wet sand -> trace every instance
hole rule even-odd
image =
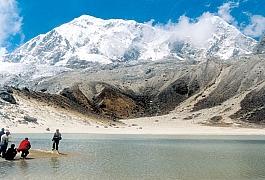
[[[33,159],[39,158],[43,158],[58,157],[65,157],[69,155],[68,153],[64,153],[55,151],[49,151],[37,149],[32,149],[34,150],[30,150],[30,154],[29,154],[28,158],[35,158]]]
[[[30,154],[28,155],[26,159],[20,159],[20,157],[21,153],[18,153],[13,161],[26,160],[40,159],[45,158],[57,158],[73,156],[73,153],[66,153],[54,151],[49,151],[38,149],[32,149],[31,151],[30,149]],[[1,158],[0,157],[0,162],[5,161],[6,161],[5,159]]]

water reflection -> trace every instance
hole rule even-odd
[[[13,169],[14,169],[15,165],[16,164],[12,161],[3,161],[5,162],[0,162],[0,178],[1,178],[5,177],[9,172],[10,174],[10,170]]]
[[[53,169],[55,169],[55,173],[60,167],[60,162],[58,157],[52,157],[50,160],[50,164]]]
[[[21,159],[18,164],[19,168],[23,171],[27,171],[29,167],[29,165],[27,161],[28,160]]]
[[[28,173],[29,169],[29,162],[28,164],[27,160],[21,159],[18,163],[18,165],[20,172],[22,175],[22,176],[27,177],[29,172]]]

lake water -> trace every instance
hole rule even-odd
[[[15,161],[11,162],[5,161],[0,161],[0,179],[39,179],[79,179],[106,180],[110,179],[117,180],[141,179],[152,180],[160,179],[164,180],[168,179],[199,180],[238,180],[265,179],[265,136],[159,136],[137,135],[114,135],[72,134],[63,134],[63,139],[60,145],[61,151],[66,153],[73,154],[66,157],[54,158],[45,158]],[[40,149],[49,150],[52,144],[51,139],[52,134],[29,134],[33,149]],[[15,134],[12,141],[17,142],[26,135]]]

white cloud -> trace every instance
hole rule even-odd
[[[265,32],[265,17],[260,15],[253,15],[252,17],[251,15],[251,20],[250,24],[245,27],[243,31],[246,35],[254,37],[258,37],[262,36]]]
[[[158,27],[162,30],[168,31],[165,33],[161,33],[163,34],[167,34],[169,37],[170,41],[174,41],[178,40],[183,41],[189,41],[196,47],[206,47],[208,43],[208,40],[211,39],[216,30],[216,26],[215,21],[217,17],[218,16],[224,20],[228,23],[232,24],[237,27],[237,22],[235,18],[231,15],[231,12],[233,8],[239,7],[239,3],[231,2],[227,2],[222,5],[218,8],[218,12],[214,12],[214,13],[207,12],[203,13],[200,17],[194,18],[190,18],[184,15],[180,17],[177,23],[172,23],[170,20],[167,25],[156,25],[156,27]],[[153,24],[153,20],[151,23],[147,23],[145,24],[151,25]],[[150,35],[151,36],[155,36],[151,33],[145,33]]]
[[[205,13],[201,16],[196,19],[192,19],[188,17],[184,16],[180,16],[178,23],[174,23],[170,22],[167,25],[158,27],[162,30],[164,30],[168,32],[164,34],[170,35],[170,40],[174,41],[176,40],[185,41],[187,40],[191,42],[194,46],[199,47],[204,47],[207,45],[208,41],[212,36],[215,31],[216,26],[215,26],[213,22],[214,14],[208,13],[209,12]]]
[[[238,24],[234,17],[231,14],[232,9],[239,6],[239,3],[238,3],[229,2],[225,3],[221,6],[218,9],[218,15],[222,18],[229,23],[236,25]]]
[[[16,0],[0,0],[0,51],[3,55],[4,50],[8,44],[8,39],[12,36],[14,36],[18,34],[22,34],[21,31],[22,21],[22,17],[20,17],[18,8]]]
[[[7,52],[6,48],[2,47],[0,47],[0,62],[3,61],[3,56],[7,54]]]

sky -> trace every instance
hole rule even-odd
[[[197,21],[204,13],[208,12],[221,17],[231,24],[235,26],[245,34],[258,40],[265,33],[265,0],[235,0],[231,1],[223,0],[0,0],[0,55],[11,51],[20,45],[40,34],[45,33],[58,26],[84,14],[86,14],[105,19],[117,18],[122,19],[131,19],[140,22],[147,22],[153,20],[155,24],[167,24],[169,21],[177,23],[185,17],[187,17],[189,22]]]

